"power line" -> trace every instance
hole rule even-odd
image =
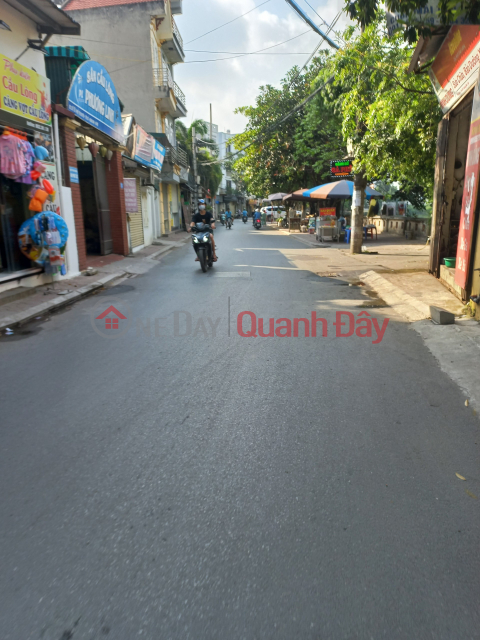
[[[234,22],[242,17],[243,17],[248,14],[271,1],[272,0],[265,0],[265,1],[248,11],[233,19],[207,32],[200,36],[196,37],[196,38],[185,43],[186,44],[190,44],[190,43],[202,38],[207,35]]]
[[[258,52],[238,52],[216,51],[202,51],[188,50],[194,52],[198,52],[216,54],[220,54],[243,55],[300,55],[308,55],[310,52],[278,52],[264,53],[260,51]]]
[[[241,153],[257,142],[263,137],[264,141],[266,140],[265,135],[268,135],[271,131],[276,129],[293,115],[300,110],[322,90],[329,84],[334,81],[335,77],[333,75],[310,94],[300,103],[293,108],[283,117],[268,127],[246,146],[230,155],[221,161],[210,161],[212,162],[200,163],[205,165],[216,164],[220,164],[229,160],[240,153]]]
[[[226,60],[260,53],[277,47],[291,41],[308,33],[310,33],[310,29],[289,39],[262,49],[258,50],[254,52],[249,52],[236,55],[226,58],[221,58],[204,60],[198,61],[188,61],[183,64],[186,64],[202,62],[208,62],[220,60]]]
[[[300,52],[282,53],[271,53],[251,52],[253,53],[235,55],[223,58],[208,59],[204,60],[199,60],[187,61],[182,64],[188,64],[203,63],[228,60],[247,56],[252,55],[308,55],[308,52]]]
[[[290,83],[289,87],[291,87],[293,83],[300,76],[303,71],[308,65],[315,55],[320,47],[323,41],[320,41],[315,48],[303,66],[298,72],[292,79]],[[333,29],[333,27],[341,16],[342,12],[340,11],[337,15],[332,23],[328,28],[326,34],[327,36]],[[319,15],[320,19],[322,19]]]
[[[333,48],[338,50],[339,46],[328,37],[306,14],[297,4],[294,0],[286,0],[286,1],[303,21],[311,27],[311,29],[319,35]]]

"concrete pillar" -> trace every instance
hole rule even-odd
[[[78,170],[77,163],[75,146],[76,146],[75,124],[67,119],[60,120],[60,127],[59,131],[62,154],[62,168],[65,185],[71,189],[75,226],[75,231],[77,246],[79,268],[81,272],[87,268],[86,249],[85,235],[83,213],[80,189],[79,183],[73,183],[70,179],[70,167],[74,168]]]

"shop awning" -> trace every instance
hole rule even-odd
[[[51,34],[80,35],[81,31],[80,25],[69,16],[66,12],[62,10],[51,0],[9,0],[8,4],[35,23],[42,34]]]
[[[89,60],[90,58],[88,54],[85,49],[81,46],[46,46],[45,49],[48,56],[55,57],[60,57],[74,59],[81,61]]]

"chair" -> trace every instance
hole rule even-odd
[[[375,225],[367,225],[365,228],[365,239],[367,239],[368,235],[369,232],[372,240],[373,240],[373,231],[375,231],[375,239],[378,240],[378,234],[377,229]]]

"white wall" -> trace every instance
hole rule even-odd
[[[27,45],[27,39],[37,39],[38,35],[35,23],[34,23],[25,16],[12,8],[4,0],[0,0],[0,18],[11,28],[11,32],[3,29],[0,32],[0,52],[10,58],[15,59],[20,55]],[[45,76],[45,63],[43,54],[29,48],[18,61],[22,65],[35,70],[39,74]]]

